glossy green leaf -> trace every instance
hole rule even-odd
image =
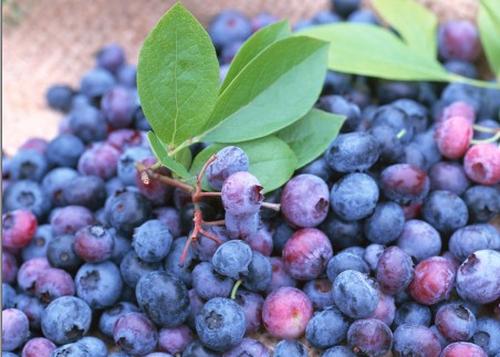
[[[208,35],[202,26],[190,12],[178,3],[163,16],[147,37],[140,52],[137,75],[137,85],[143,111],[157,136],[165,143],[169,145],[176,145],[200,133],[213,108],[217,98],[219,82],[219,68],[215,50]]]
[[[286,38],[291,34],[290,27],[287,21],[280,21],[282,22],[275,23],[261,29],[252,35],[241,47],[232,61],[227,74],[221,87],[221,92],[226,88],[249,62],[262,52],[265,48],[279,40]]]
[[[480,3],[478,19],[478,23],[480,34],[482,44],[491,69],[495,74],[498,80],[500,81],[500,1],[496,0],[481,0]]]
[[[165,148],[165,146],[155,134],[153,131],[149,131],[147,135],[150,145],[155,156],[161,164],[168,168],[174,173],[182,178],[186,179],[191,177],[191,176],[185,167],[180,163],[175,160],[169,156]]]
[[[192,162],[192,155],[191,151],[189,147],[187,147],[175,153],[174,158],[175,160],[186,168],[189,168]]]
[[[282,140],[274,136],[270,136],[236,144],[239,147],[248,155],[250,162],[249,172],[257,177],[264,188],[264,192],[269,192],[281,186],[292,176],[297,164],[297,159],[294,153],[288,145]],[[193,161],[190,171],[193,176],[197,174],[205,162],[209,159],[211,155],[217,152],[229,144],[213,144],[206,148],[197,155]],[[209,188],[205,182],[205,190]]]
[[[282,130],[276,133],[276,136],[286,142],[294,152],[297,158],[297,168],[302,167],[312,161],[323,153],[337,135],[345,119],[343,116],[333,114],[313,108],[310,112],[298,121]]]
[[[445,81],[450,78],[444,68],[435,60],[422,56],[406,45],[395,35],[387,30],[376,26],[364,24],[340,23],[342,24],[324,25],[306,29],[298,34],[314,37],[326,41],[330,41],[329,68],[337,71],[394,80],[418,80]]]
[[[321,90],[326,72],[326,66],[328,51],[328,44],[323,41],[301,36],[297,36],[278,41],[268,47],[242,70],[221,94],[217,102],[214,110],[205,128],[208,132],[203,136],[203,141],[214,142],[232,143],[251,140],[268,135],[289,125],[307,113],[315,102]]]
[[[379,15],[393,27],[401,36],[407,45],[421,55],[430,59],[435,59],[436,55],[437,47],[436,30],[438,22],[436,15],[415,0],[373,0],[373,4]]]

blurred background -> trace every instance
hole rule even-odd
[[[95,52],[105,44],[116,42],[125,48],[129,62],[136,63],[139,49],[144,38],[161,16],[175,1],[171,0],[147,0],[137,1],[113,0],[2,0],[2,147],[11,155],[29,136],[52,138],[56,133],[61,114],[52,111],[46,106],[44,94],[49,85],[56,83],[70,84],[76,88],[81,75],[93,66]],[[288,18],[292,23],[311,17],[320,10],[329,8],[330,0],[182,0],[185,4],[205,26],[212,17],[225,8],[238,9],[249,15],[255,15],[261,12],[268,12],[279,18]],[[436,13],[441,21],[458,18],[475,19],[478,0],[418,0]],[[369,0],[363,4],[369,8]]]

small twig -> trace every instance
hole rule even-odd
[[[262,207],[274,210],[275,211],[279,212],[281,208],[280,209],[281,205],[277,203],[263,202],[262,205]]]
[[[500,132],[500,128],[492,128],[479,125],[475,124],[477,125],[473,125],[474,130],[485,133],[490,133],[494,134]]]
[[[397,139],[401,139],[406,133],[406,129],[402,129],[397,133],[396,137]]]
[[[471,144],[478,144],[491,143],[495,142],[500,139],[500,131],[491,137],[486,139],[476,140],[471,140]]]
[[[168,176],[162,175],[155,172],[149,166],[149,168],[145,166],[141,163],[137,163],[136,166],[137,170],[141,173],[141,180],[147,185],[150,179],[154,179],[161,182],[171,186],[176,187],[186,192],[190,193],[194,191],[193,187],[185,183]],[[156,165],[155,163],[152,167]]]
[[[219,244],[222,244],[222,241],[214,234],[203,229],[200,229],[198,233],[210,239]]]
[[[242,280],[240,279],[238,279],[235,283],[231,291],[230,298],[234,300],[236,297],[236,296],[238,289],[242,283]]]
[[[224,225],[225,225],[225,220],[216,220],[214,221],[203,221],[203,225],[213,226]]]

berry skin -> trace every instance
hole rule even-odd
[[[59,167],[54,169],[53,169],[46,174],[42,181],[42,187],[46,194],[49,196],[53,206],[63,206],[68,204],[64,197],[63,190],[69,181],[78,176],[80,176],[76,170],[66,167]]]
[[[34,214],[27,210],[20,209],[6,213],[2,217],[2,246],[5,248],[22,248],[30,244],[37,228],[37,220]]]
[[[234,282],[232,279],[221,275],[214,271],[213,266],[207,262],[201,262],[193,269],[192,276],[192,285],[198,295],[202,298],[208,300],[215,297],[227,297],[230,295]]]
[[[324,351],[321,357],[356,357],[356,356],[348,347],[344,346],[334,346]]]
[[[361,120],[361,115],[360,108],[356,104],[352,103],[347,100],[342,96],[338,95],[328,95],[320,97],[318,104],[319,108],[331,113],[342,115],[346,116],[346,119],[343,125],[343,131],[351,131],[356,129],[359,124]]]
[[[353,246],[365,245],[361,221],[345,221],[339,218],[332,213],[331,213],[322,224],[320,228],[330,239],[334,250],[341,250]]]
[[[443,161],[435,164],[430,168],[429,175],[431,186],[431,190],[446,190],[461,195],[468,187],[470,183],[461,164]]]
[[[104,261],[110,258],[113,252],[114,244],[114,238],[111,232],[100,225],[90,225],[82,228],[75,233],[74,249],[76,254],[86,262],[95,263]]]
[[[459,159],[466,153],[473,135],[472,123],[466,117],[456,116],[440,122],[436,128],[435,135],[435,139],[439,150],[443,156],[449,159]]]
[[[192,243],[193,252],[194,252],[199,260],[204,261],[211,261],[212,258],[219,245],[218,243],[202,235],[200,235],[197,240]],[[225,228],[220,226],[204,226],[203,228],[208,232],[213,234],[223,243],[229,241],[229,234]],[[245,242],[249,242],[245,240]]]
[[[403,250],[396,246],[392,246],[384,250],[378,261],[376,276],[377,281],[384,292],[389,294],[394,295],[404,290],[409,285],[413,278],[413,263],[410,256]]]
[[[352,318],[357,319],[368,317],[374,313],[379,302],[379,293],[375,286],[375,283],[366,274],[351,270],[346,270],[338,275],[335,279],[333,286],[333,296],[335,304],[343,313]]]
[[[245,273],[243,279],[242,279],[244,287],[251,291],[257,292],[258,291],[266,291],[269,287],[271,283],[272,277],[272,266],[270,262],[269,258],[255,251],[252,256],[252,259],[248,267],[248,273]]]
[[[313,313],[313,309],[312,304],[308,297],[301,291],[295,288],[289,287],[282,287],[268,295],[264,302],[262,314],[263,323],[267,331],[275,337],[286,339],[291,339],[300,337],[304,332],[309,321]]]
[[[84,337],[76,342],[76,344],[77,344],[84,347],[84,349],[88,351],[89,355],[95,357],[107,357],[108,355],[108,350],[106,345],[103,341],[96,337],[90,336],[86,336],[88,337]]]
[[[247,236],[252,235],[257,233],[259,226],[260,218],[258,212],[246,214],[238,215],[231,214],[230,212],[226,211],[225,216],[225,222],[226,228],[231,238],[244,238]]]
[[[101,309],[109,307],[115,304],[119,298],[122,291],[123,284],[119,269],[115,264],[109,261],[99,263],[89,263],[83,264],[77,272],[75,278],[76,292],[78,297],[88,303],[91,308],[96,309]]]
[[[49,107],[55,110],[60,110],[58,111],[66,112],[70,109],[74,93],[73,89],[67,85],[53,85],[49,87],[45,94],[46,101]]]
[[[107,220],[111,226],[120,231],[127,233],[131,233],[135,227],[139,226],[147,220],[151,212],[151,207],[149,202],[140,194],[134,191],[128,189],[117,192],[108,198],[105,205],[105,214]]]
[[[497,214],[500,213],[500,188],[494,187],[477,185],[470,188],[464,194],[463,198],[469,210],[470,215],[472,219],[478,222],[483,223],[487,222]]]
[[[52,352],[56,349],[56,345],[51,341],[45,338],[41,337],[35,337],[26,342],[25,346],[23,348],[22,353],[22,357],[51,357]]]
[[[341,218],[348,221],[358,220],[366,217],[373,213],[379,198],[379,189],[374,179],[368,175],[363,173],[353,173],[345,176],[339,181],[334,184],[331,190],[330,197],[331,206],[334,212]]]
[[[484,350],[480,347],[472,343],[464,342],[456,342],[450,344],[443,349],[439,357],[461,357],[465,356],[470,357],[486,357],[488,356]]]
[[[372,271],[376,271],[379,259],[384,250],[385,250],[385,246],[378,244],[371,244],[366,247],[363,255],[363,259],[365,260],[369,267]]]
[[[76,253],[74,247],[74,235],[70,234],[64,234],[56,237],[50,242],[47,248],[47,257],[51,265],[55,267],[70,270],[70,271],[75,270],[79,267],[82,262],[80,258]]]
[[[450,233],[466,225],[469,217],[467,207],[465,203],[460,197],[453,193],[448,191],[439,191],[432,191],[425,201],[422,210],[422,215],[424,219],[440,232],[445,233]]]
[[[114,78],[110,72],[102,68],[96,68],[87,72],[82,78],[80,84],[80,89],[83,94],[91,99],[100,97],[114,86],[115,82]]]
[[[445,258],[439,257],[431,257],[420,262],[415,268],[414,277],[409,286],[409,292],[413,299],[422,304],[427,305],[433,305],[448,298],[453,286],[455,278],[455,271],[452,262]]]
[[[110,133],[109,134],[105,142],[122,152],[127,149],[133,147],[140,146],[144,146],[146,139],[142,132],[138,130],[128,129],[117,129]]]
[[[142,162],[149,166],[157,161],[152,157],[151,151],[147,148],[140,146],[125,149],[123,153],[122,152],[120,156],[117,163],[117,175],[124,185],[129,186],[133,185],[137,183],[138,171],[136,168],[136,162]],[[163,169],[161,173],[164,174],[170,173],[167,170]]]
[[[221,190],[224,182],[228,177],[237,172],[242,171],[248,171],[249,167],[249,158],[243,150],[234,146],[229,146],[220,150],[216,155],[216,159],[208,165],[206,172],[206,177],[210,186],[216,190]]]
[[[182,325],[182,326],[171,328],[162,328],[159,332],[158,345],[160,350],[167,352],[173,355],[178,353],[182,353],[186,348],[193,340],[193,334],[191,330],[186,326]]]
[[[261,191],[262,187],[256,177],[247,172],[236,172],[230,176],[225,180],[221,191],[224,208],[227,212],[236,215],[242,215],[255,213],[259,211],[263,198]]]
[[[484,304],[492,302],[500,297],[500,282],[498,278],[500,275],[500,252],[489,249],[477,251],[470,255],[460,266],[457,272],[456,283],[457,293],[464,299],[475,303]]]
[[[120,302],[112,307],[104,311],[101,315],[99,322],[99,331],[109,337],[113,337],[113,329],[116,322],[119,318],[127,313],[132,312],[139,312],[139,308],[131,303],[125,302]]]
[[[393,297],[380,292],[379,297],[379,302],[374,312],[369,318],[374,318],[379,320],[385,323],[386,325],[391,326],[392,322],[394,321],[396,309],[395,301]]]
[[[180,237],[182,233],[181,228],[179,211],[172,207],[159,207],[154,210],[154,214],[158,220],[164,223],[167,227],[174,238]]]
[[[248,268],[252,259],[252,251],[249,245],[239,240],[231,240],[224,243],[218,247],[212,258],[212,264],[214,267],[215,271],[224,276],[230,277],[237,280],[241,274],[248,274]]]
[[[167,255],[169,253],[173,238],[167,226],[159,220],[148,220],[140,226],[136,228],[134,232],[132,245],[139,258],[147,262],[159,262],[164,259]]]
[[[66,206],[53,211],[50,219],[50,223],[52,227],[53,231],[55,235],[70,234],[74,234],[80,229],[94,222],[94,217],[91,211],[85,207],[81,206],[71,205],[73,206]]]
[[[308,341],[315,347],[324,349],[336,345],[345,339],[349,325],[347,320],[338,309],[332,306],[321,311],[316,312],[308,322],[305,335]]]
[[[294,287],[297,285],[296,281],[292,278],[286,270],[285,265],[282,259],[277,257],[271,257],[272,274],[271,281],[268,291],[272,291],[276,290],[281,287],[289,286],[290,287]]]
[[[403,230],[405,219],[403,209],[397,204],[393,202],[385,202],[377,204],[377,205],[373,214],[365,221],[364,230],[366,237],[369,241],[380,244],[386,244],[395,240],[399,237]]]
[[[77,166],[80,173],[84,175],[92,175],[97,176],[105,180],[109,179],[116,174],[117,164],[120,156],[120,152],[117,149],[110,145],[105,143],[96,143],[91,146],[81,155]]]
[[[330,167],[337,172],[349,173],[357,171],[364,171],[370,168],[378,159],[381,151],[377,140],[370,134],[366,132],[352,132],[338,135],[328,148],[325,154],[325,159]]]
[[[382,356],[391,350],[393,341],[393,336],[389,327],[379,320],[375,319],[361,319],[352,323],[347,333],[347,339],[354,352],[367,356],[374,357]]]
[[[380,178],[381,187],[383,192],[386,197],[400,204],[405,205],[422,201],[429,191],[430,183],[428,176],[424,171],[416,167],[406,164],[396,164],[386,167],[382,172]]]
[[[246,334],[256,332],[260,329],[262,322],[262,309],[264,298],[260,295],[256,293],[251,292],[239,289],[234,300],[241,306],[245,315],[246,321]]]
[[[478,72],[476,66],[472,63],[464,61],[458,60],[449,60],[443,64],[447,71],[456,74],[466,77],[474,79],[478,79]]]
[[[330,280],[326,279],[318,279],[309,281],[304,285],[303,290],[312,302],[315,309],[324,309],[325,307],[333,305],[332,288],[332,284]]]
[[[155,326],[144,314],[136,312],[130,312],[118,318],[113,330],[113,338],[117,346],[127,353],[135,355],[143,355],[153,351],[157,345],[158,337],[158,332]]]
[[[408,324],[405,324],[398,327],[394,332],[394,344],[393,349],[398,355],[405,356],[415,356],[438,357],[441,351],[441,347],[438,339],[434,334],[432,330],[424,326]]]
[[[49,142],[46,151],[46,156],[49,163],[54,166],[69,167],[73,168],[77,166],[78,160],[81,155],[85,150],[85,145],[79,137],[71,134],[60,134]]]
[[[283,251],[283,261],[288,272],[294,279],[303,280],[309,280],[317,278],[325,269],[328,262],[333,255],[333,251],[330,242],[324,233],[317,229],[313,228],[304,228],[295,232],[292,236],[285,244]]]
[[[329,181],[332,174],[332,171],[324,158],[320,158],[313,161],[307,165],[303,167],[300,171],[300,173],[305,174],[309,174],[317,176],[324,180],[325,182]]]
[[[278,19],[273,15],[267,12],[261,12],[254,16],[251,20],[252,28],[253,32],[255,32],[262,28],[267,26],[278,21]]]
[[[62,296],[70,296],[75,295],[76,288],[72,276],[63,269],[50,268],[43,271],[36,280],[34,287],[34,293],[43,303],[48,303]]]
[[[275,345],[273,357],[308,357],[308,350],[306,346],[300,342],[293,340],[283,340]]]
[[[363,258],[353,253],[346,251],[341,251],[336,255],[332,257],[329,261],[326,269],[328,278],[332,282],[334,282],[336,277],[342,272],[348,270],[353,270],[368,274],[370,270],[368,265]]]
[[[466,226],[454,232],[449,241],[449,249],[456,259],[461,262],[465,260],[468,256],[476,251],[484,249],[500,250],[500,235],[496,229],[490,224],[476,224],[472,225]]]
[[[10,177],[14,180],[21,180],[25,179],[39,182],[47,172],[48,168],[48,164],[44,155],[32,149],[24,149],[17,152],[17,154],[12,157],[9,162]]]
[[[456,101],[445,107],[441,115],[438,119],[438,121],[444,121],[449,119],[453,117],[466,117],[472,124],[475,120],[476,115],[474,109],[471,105],[466,102],[462,101]]]
[[[73,109],[69,115],[69,125],[71,133],[80,138],[85,144],[89,144],[93,142],[101,141],[105,139],[107,134],[107,125],[101,113],[94,107],[90,105],[82,105]]]
[[[109,125],[113,128],[125,128],[130,127],[134,119],[134,114],[137,106],[134,94],[127,88],[119,86],[116,86],[104,95],[101,102],[101,110]]]
[[[93,210],[97,210],[98,208],[102,207],[106,197],[105,183],[99,176],[88,176],[84,175],[82,176],[72,177],[63,187],[62,191],[63,201],[68,205],[78,205],[86,207]]]
[[[179,263],[181,257],[185,246],[187,241],[187,237],[181,237],[174,240],[172,244],[171,250],[169,254],[165,260],[164,269],[168,272],[184,282],[187,285],[191,285],[192,281],[192,267],[194,266],[194,262],[195,258],[192,247],[188,249],[184,265],[180,266]]]
[[[2,306],[2,310],[14,307],[14,300],[16,297],[16,290],[10,285],[4,282],[2,282],[1,292],[2,292],[1,300]]]
[[[301,174],[291,179],[285,186],[281,195],[281,210],[285,218],[290,225],[298,227],[313,227],[319,225],[326,217],[328,213],[329,203],[329,192],[327,184],[320,178],[316,176],[308,174]]]
[[[223,357],[236,357],[247,356],[270,357],[271,355],[269,349],[259,341],[249,338],[244,338],[239,345],[228,351],[224,353]]]
[[[478,57],[481,51],[481,46],[477,29],[474,24],[466,20],[455,20],[446,22],[439,27],[438,34],[438,46],[439,54],[443,59],[450,60],[454,59],[472,62]]]
[[[135,65],[129,64],[122,64],[118,69],[116,76],[117,76],[118,82],[120,84],[127,87],[132,88],[136,87],[136,74],[137,70]],[[138,129],[147,131],[151,129],[148,127],[145,129],[138,127]]]
[[[125,255],[120,264],[120,271],[123,279],[126,284],[131,287],[135,288],[140,278],[150,272],[156,271],[161,268],[161,263],[148,263],[141,260],[133,250],[132,250]],[[178,265],[178,260],[176,262]]]
[[[494,185],[500,182],[500,149],[494,144],[484,143],[486,144],[478,144],[471,147],[464,156],[464,167],[466,175],[473,181],[485,185]]]
[[[99,51],[96,55],[96,60],[97,66],[105,69],[111,72],[116,72],[125,62],[125,54],[123,48],[118,45],[113,43],[105,46],[99,50]]]
[[[17,274],[17,283],[19,288],[26,292],[31,293],[36,283],[41,276],[44,275],[46,270],[50,268],[50,265],[48,261],[44,256],[39,258],[34,258],[26,261],[21,265],[19,270]]]
[[[205,347],[197,340],[194,341],[188,345],[184,352],[183,351],[182,357],[219,357],[220,355]]]
[[[273,249],[273,244],[272,233],[269,227],[265,224],[261,224],[257,232],[254,234],[249,235],[243,238],[243,239],[253,250],[258,252],[266,256],[271,256]],[[213,242],[205,237],[205,241],[209,240],[209,241]]]
[[[209,26],[208,32],[214,44],[218,48],[222,48],[229,45],[234,42],[246,40],[252,33],[252,26],[250,20],[243,14],[237,11],[231,10],[224,10],[219,13],[212,21]]]
[[[500,353],[500,321],[492,318],[484,317],[477,320],[477,329],[472,339],[473,342],[478,345],[482,348],[490,355],[494,355]]]
[[[398,247],[404,251],[409,255],[419,261],[429,258],[433,256],[439,255],[442,245],[441,238],[438,232],[428,223],[420,220],[409,220],[404,225],[403,231],[397,242]]]
[[[43,335],[52,341],[57,344],[63,344],[73,342],[77,340],[87,333],[90,327],[92,316],[92,312],[89,306],[81,299],[71,296],[64,296],[56,299],[48,305],[43,314],[41,323]]]
[[[206,303],[196,317],[195,322],[197,333],[203,345],[215,351],[224,352],[238,345],[242,340],[245,333],[246,321],[244,313],[241,307],[232,300],[225,298],[213,298]]]
[[[450,341],[465,341],[470,339],[475,332],[477,325],[475,316],[466,306],[456,303],[451,303],[441,306],[438,310],[435,316],[435,324],[442,335]]]
[[[137,284],[136,289],[136,296],[138,304],[150,319],[158,325],[164,327],[174,327],[183,323],[188,316],[189,312],[188,306],[190,302],[187,289],[184,283],[168,273],[160,271],[155,271],[147,274],[142,277]]]
[[[432,315],[429,307],[412,302],[405,302],[397,309],[395,314],[394,325],[397,327],[405,324],[412,325],[416,325],[429,326],[431,322]]]
[[[28,339],[30,333],[29,328],[29,322],[27,316],[21,311],[17,309],[10,308],[2,311],[2,351],[13,351],[22,346],[24,342]]]

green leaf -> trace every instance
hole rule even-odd
[[[321,110],[313,109],[310,112],[298,121],[282,130],[276,133],[276,136],[286,142],[294,152],[298,161],[296,169],[302,167],[310,162],[322,154],[337,135],[345,119],[345,117],[339,115],[331,114]]]
[[[498,80],[500,81],[500,2],[497,0],[481,0],[480,3],[478,18],[478,24],[480,32],[481,41],[484,49],[491,69],[495,74]]]
[[[192,155],[191,151],[189,147],[187,147],[175,153],[174,158],[175,160],[186,168],[190,167],[190,166],[192,162]]]
[[[291,35],[290,27],[287,21],[282,21],[270,25],[261,29],[252,35],[241,47],[232,61],[231,65],[227,74],[221,87],[221,92],[227,87],[248,63],[262,52],[265,48],[279,40],[286,38]]]
[[[262,138],[236,144],[239,147],[248,155],[250,162],[249,172],[256,176],[264,188],[264,192],[269,192],[281,186],[292,176],[297,164],[297,159],[294,153],[288,145],[282,140],[274,136],[269,136]],[[229,144],[212,144],[197,155],[194,160],[190,171],[193,176],[197,174],[205,162],[209,159],[211,155],[217,152]],[[207,186],[203,188],[209,189]]]
[[[307,113],[315,102],[321,90],[326,72],[326,65],[328,50],[328,44],[322,41],[301,36],[288,38],[277,42],[271,45],[249,63],[234,79],[222,93],[217,102],[214,110],[205,128],[209,132],[202,138],[206,141],[215,142],[232,143],[251,140],[268,135],[289,125]]]
[[[173,159],[174,158],[169,157],[164,145],[160,140],[153,131],[149,131],[147,135],[150,145],[155,156],[161,164],[165,166],[169,169],[174,173],[184,179],[190,178],[191,176],[185,167],[180,163]]]
[[[143,111],[157,136],[165,143],[171,145],[176,145],[200,133],[215,104],[218,92],[219,80],[219,68],[215,50],[206,31],[187,9],[177,3],[163,16],[146,38],[139,55],[137,79],[138,91]]]
[[[407,45],[421,55],[430,59],[435,59],[437,48],[436,29],[438,22],[436,15],[414,0],[374,0],[373,4],[381,17],[391,25],[401,36]]]
[[[389,31],[373,25],[361,24],[344,23],[340,24],[317,26],[298,33],[331,42],[329,61],[329,68],[338,71],[394,80],[418,80],[447,81],[449,77],[445,69],[435,60],[424,57],[405,45],[398,37]]]

